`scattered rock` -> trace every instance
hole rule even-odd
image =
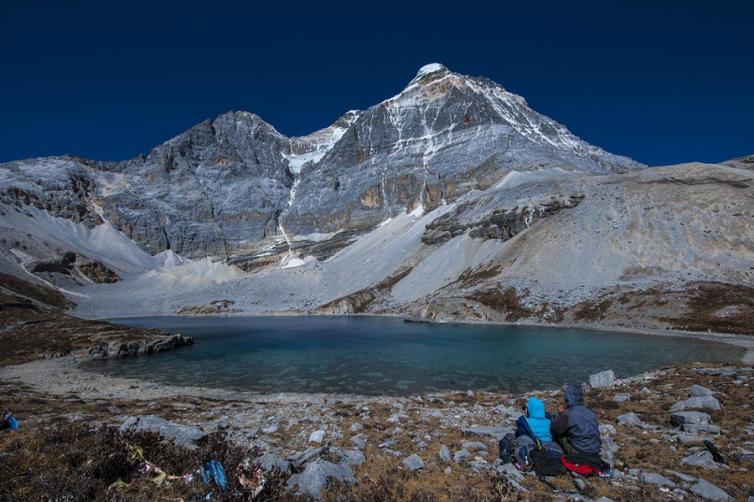
[[[710,451],[705,450],[693,454],[683,458],[681,462],[682,465],[687,465],[700,467],[709,470],[719,469],[722,465],[715,462]]]
[[[613,397],[613,401],[616,402],[625,402],[630,400],[631,396],[628,394],[615,394]]]
[[[341,459],[341,463],[346,465],[350,467],[354,467],[358,466],[362,464],[366,461],[365,455],[359,450],[353,449],[345,450],[340,453]]]
[[[317,447],[315,448],[309,448],[302,452],[294,454],[288,457],[288,460],[292,463],[296,465],[301,466],[307,462],[327,452],[329,448],[325,447]]]
[[[690,487],[690,491],[696,495],[706,500],[709,500],[715,502],[724,502],[733,500],[733,498],[720,488],[700,478],[697,483]]]
[[[325,431],[320,429],[311,433],[308,440],[311,443],[322,443],[324,439],[326,433]]]
[[[695,384],[691,387],[689,395],[692,397],[696,397],[713,396],[714,392],[706,388]]]
[[[584,480],[579,477],[574,477],[573,480],[574,483],[579,492],[583,493],[587,490],[587,486]]]
[[[291,470],[290,463],[278,455],[271,453],[265,453],[256,459],[256,463],[266,472],[278,471],[284,474],[289,474]]]
[[[473,426],[471,427],[462,428],[462,434],[467,435],[491,437],[498,441],[504,437],[508,433],[513,432],[511,428],[496,426]]]
[[[615,435],[617,432],[616,428],[611,424],[599,424],[599,431],[601,436],[606,436]]]
[[[417,454],[413,454],[408,457],[402,461],[403,466],[412,471],[415,471],[424,468],[424,462]]]
[[[452,460],[452,456],[450,451],[447,446],[443,445],[442,445],[439,451],[439,458],[440,460],[445,462],[449,462]]]
[[[468,451],[472,452],[480,450],[487,450],[487,445],[481,442],[477,441],[462,441],[462,449],[468,450]]]
[[[592,388],[607,388],[612,386],[615,382],[615,373],[611,370],[607,370],[589,376],[589,383]]]
[[[299,474],[295,474],[290,477],[287,483],[288,488],[293,491],[297,487],[296,493],[300,495],[311,497],[317,499],[321,498],[320,492],[327,484],[329,480],[341,481],[350,484],[356,483],[356,479],[348,466],[335,464],[324,460],[319,459],[308,464],[303,472]]]
[[[507,463],[496,467],[496,471],[499,475],[504,476],[508,479],[519,482],[523,481],[525,477],[523,473],[518,470],[512,463]]]
[[[127,418],[120,427],[120,431],[122,432],[132,429],[140,431],[150,431],[158,433],[164,437],[173,440],[177,443],[192,448],[196,448],[196,442],[207,434],[197,427],[180,424],[168,421],[157,415],[148,415],[139,417],[132,416]]]
[[[709,414],[703,412],[689,411],[683,411],[679,412],[671,413],[671,425],[679,427],[688,424],[709,424],[711,419]]]
[[[366,445],[366,439],[364,435],[363,434],[359,434],[357,435],[356,435],[351,438],[351,442],[355,445],[360,449],[365,449]]]
[[[363,426],[361,423],[355,422],[354,424],[353,422],[349,428],[350,433],[351,432],[358,432],[362,430],[363,430]]]
[[[642,471],[640,475],[640,480],[642,483],[649,484],[664,486],[671,488],[675,488],[676,483],[662,475],[657,473],[652,472],[648,472]]]
[[[454,456],[454,462],[458,464],[462,462],[466,459],[472,457],[471,453],[467,450],[462,449],[458,451],[457,451]]]
[[[700,397],[694,397],[675,403],[670,409],[671,412],[675,412],[690,409],[705,409],[720,410],[721,406],[718,400],[713,396],[708,395]]]
[[[684,482],[689,483],[695,482],[697,478],[693,476],[680,472],[676,471],[668,470],[667,473],[679,479]]]
[[[629,412],[618,416],[616,419],[617,423],[621,425],[642,426],[643,423],[637,414],[633,412]]]

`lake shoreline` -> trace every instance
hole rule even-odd
[[[483,320],[454,320],[442,321],[417,318],[417,322],[442,325],[478,325],[501,326],[578,329],[593,332],[614,332],[618,333],[695,339],[728,344],[740,347],[747,350],[742,356],[741,362],[745,364],[754,364],[754,334],[750,335],[732,333],[687,331],[674,329],[663,329],[646,326],[627,327],[596,323],[548,323],[528,321],[520,322],[491,321]],[[212,318],[232,318],[283,317],[366,317],[408,319],[414,319],[409,316],[399,314],[385,313],[325,314],[310,312],[288,311],[280,312],[246,313],[248,312],[208,314],[168,314],[123,316],[115,318],[96,318],[104,322],[116,321],[120,319],[130,319],[150,317]]]

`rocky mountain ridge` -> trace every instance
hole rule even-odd
[[[510,170],[560,169],[600,173],[624,171],[643,166],[629,159],[609,154],[576,138],[565,127],[529,108],[524,99],[485,79],[462,76],[436,64],[425,66],[401,93],[364,111],[350,111],[329,127],[304,137],[286,138],[252,112],[230,112],[197,125],[136,159],[117,163],[92,161],[71,157],[53,157],[0,164],[0,201],[12,204],[30,204],[91,227],[105,219],[152,255],[168,249],[186,256],[217,256],[225,258],[269,251],[275,244],[301,236],[366,231],[388,218],[422,205],[426,211],[472,190],[488,188]]]
[[[539,322],[611,325],[627,329],[683,329],[751,333],[754,316],[754,178],[749,157],[718,164],[691,163],[647,169],[632,160],[610,154],[575,137],[565,127],[530,109],[522,98],[485,79],[461,76],[439,65],[428,65],[397,95],[363,111],[349,111],[329,127],[303,137],[287,138],[251,112],[232,112],[202,123],[152,150],[148,155],[120,163],[95,162],[68,156],[26,160],[0,164],[0,271],[63,289],[85,317],[216,312],[219,301],[237,315],[290,312],[402,314],[441,321]]]

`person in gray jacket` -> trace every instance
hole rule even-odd
[[[581,385],[567,384],[565,391],[565,407],[551,423],[551,431],[554,438],[563,448],[566,453],[579,454],[584,457],[599,459],[599,454],[601,447],[601,441],[597,416],[594,411],[587,407],[584,403],[584,393]]]

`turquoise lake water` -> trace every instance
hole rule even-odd
[[[609,333],[575,329],[451,324],[427,324],[405,323],[401,319],[373,317],[297,317],[206,318],[162,317],[117,319],[112,322],[139,327],[151,327],[195,337],[195,345],[159,355],[92,363],[87,368],[115,376],[134,377],[157,382],[273,393],[282,392],[315,392],[401,395],[451,390],[523,391],[557,387],[566,382],[586,381],[588,374],[612,368],[620,378],[667,365],[696,361],[715,363],[739,360],[743,351],[735,346],[683,338]]]

